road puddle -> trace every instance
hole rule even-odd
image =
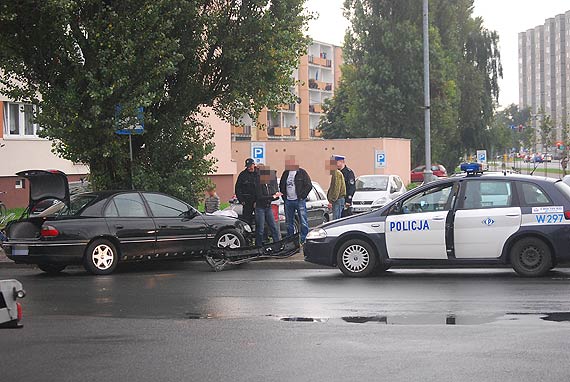
[[[302,317],[284,317],[280,319],[281,321],[292,322],[325,322],[328,320],[323,318]]]
[[[209,319],[220,318],[216,316],[216,315],[208,313],[195,313],[189,312],[185,314],[187,319],[197,319],[195,320],[202,319]]]

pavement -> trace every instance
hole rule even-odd
[[[344,277],[337,269],[309,267],[302,261],[280,261],[248,264],[214,273],[204,262],[172,262],[137,264],[121,268],[114,275],[94,277],[79,268],[70,269],[57,276],[51,276],[32,268],[0,268],[0,279],[15,278],[23,283],[28,295],[21,302],[24,308],[24,329],[0,331],[0,359],[4,360],[1,380],[42,381],[203,381],[370,381],[566,381],[570,372],[568,345],[570,330],[570,269],[562,268],[542,278],[523,279],[509,269],[394,269],[378,277],[358,279]]]

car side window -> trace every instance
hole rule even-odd
[[[114,197],[113,200],[117,210],[119,217],[148,217],[145,206],[141,197],[138,193],[128,193],[126,194],[120,194]]]
[[[118,217],[119,215],[116,205],[114,201],[115,200],[111,200],[105,209],[104,216],[107,217]]]
[[[446,211],[450,209],[451,203],[451,197],[453,186],[452,184],[447,184],[445,185],[441,185],[423,191],[409,198],[402,202],[401,207],[390,213],[393,214],[400,214],[417,213],[441,211]]]
[[[520,185],[520,188],[522,196],[521,198],[525,206],[539,206],[552,204],[551,200],[543,190],[538,186],[534,184],[526,182],[522,182]]]
[[[463,209],[499,208],[504,207],[511,207],[513,203],[513,195],[511,181],[478,181],[467,181],[465,185],[465,191],[463,203]]]
[[[394,180],[395,184],[398,190],[399,191],[402,187],[403,184],[400,178],[396,176],[395,175]]]
[[[147,202],[154,217],[180,217],[189,211],[189,206],[182,202],[178,200],[165,195],[149,193],[144,193],[144,196]]]

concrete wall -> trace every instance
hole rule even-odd
[[[330,182],[330,174],[325,168],[325,161],[329,160],[332,154],[341,154],[346,156],[346,163],[355,172],[356,176],[370,174],[398,174],[407,185],[410,181],[411,157],[410,139],[377,138],[376,139],[316,140],[306,141],[264,141],[266,148],[266,163],[280,174],[284,169],[285,156],[290,155],[295,155],[301,167],[307,170],[312,179],[318,182],[326,191]],[[238,164],[243,163],[251,154],[251,142],[237,141],[232,143],[232,158]],[[384,150],[386,154],[386,169],[374,169],[374,149]],[[241,171],[239,165],[237,171]]]

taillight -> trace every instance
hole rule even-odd
[[[17,318],[18,322],[22,320],[23,316],[23,312],[22,307],[20,303],[16,303],[17,309]]]
[[[59,235],[59,232],[55,227],[47,225],[48,226],[43,226],[40,233],[41,237],[55,237]]]
[[[570,211],[565,211],[564,214],[566,220],[570,220]]]

